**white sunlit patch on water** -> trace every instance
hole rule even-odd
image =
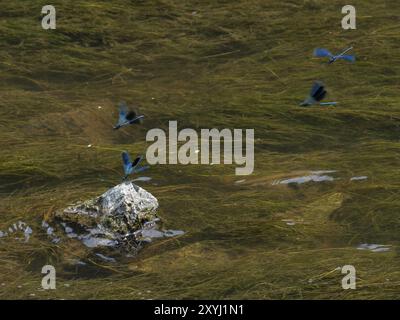
[[[297,225],[296,224],[296,222],[294,220],[290,219],[284,219],[280,220],[286,223],[286,225],[291,226]]]
[[[147,230],[145,229],[140,231],[140,237],[144,239],[146,239],[151,238],[149,239],[162,238],[164,235],[164,233],[158,230],[151,229]]]
[[[164,236],[167,237],[172,237],[180,235],[183,235],[185,232],[181,230],[165,230],[164,232]]]
[[[72,228],[68,226],[64,223],[62,223],[62,225],[64,228],[66,235],[70,238],[75,238],[79,236],[74,232]]]
[[[103,230],[98,228],[93,228],[95,229],[87,229],[88,233],[81,235],[78,236],[78,239],[81,240],[84,245],[90,248],[103,247],[114,247],[118,245],[119,243],[117,240],[108,238],[108,237],[107,233]]]
[[[335,180],[335,178],[327,174],[337,172],[334,170],[327,170],[325,171],[311,171],[309,175],[291,178],[286,179],[276,180],[272,182],[272,185],[287,184],[295,183],[297,184],[301,184],[309,182],[321,182],[328,181],[330,182]]]
[[[97,229],[96,228],[92,229],[88,229],[86,233],[82,234],[78,234],[69,226],[65,223],[61,223],[61,225],[64,229],[65,234],[68,238],[77,239],[81,241],[85,246],[89,248],[104,247],[113,247],[118,245],[120,243],[116,240],[107,238],[103,230]],[[56,235],[54,228],[49,225],[46,221],[42,221],[42,228],[45,229],[46,233],[51,239],[53,243],[59,243],[62,239]]]
[[[183,235],[185,232],[181,230],[166,230],[146,229],[142,229],[134,233],[137,240],[143,241],[146,242],[151,242],[155,239],[158,239],[168,237],[173,237],[181,235]]]
[[[151,177],[141,176],[143,177],[139,177],[131,181],[142,182],[147,182],[152,180],[152,179]]]
[[[86,229],[84,233],[75,232],[73,228],[69,226],[65,223],[61,223],[61,225],[65,234],[68,238],[73,238],[81,241],[87,248],[116,247],[122,243],[123,243],[125,238],[127,239],[132,235],[136,241],[151,242],[156,239],[172,237],[183,235],[185,231],[177,230],[159,230],[157,223],[161,220],[158,218],[155,219],[144,223],[141,229],[136,231],[133,233],[126,234],[125,237],[117,238],[114,237],[108,232],[101,227]],[[47,222],[43,221],[42,226],[45,230],[47,235],[51,238],[53,243],[58,243],[62,240],[56,234],[54,228],[50,226]]]
[[[103,260],[107,262],[113,262],[113,263],[117,261],[114,258],[110,257],[108,257],[100,253],[96,253],[96,257],[97,256]]]
[[[391,247],[390,245],[373,244],[363,243],[365,244],[361,244],[356,248],[359,250],[368,250],[372,252],[385,252],[389,251]]]
[[[186,232],[179,230],[158,230],[157,228],[157,224],[155,224],[161,220],[157,218],[153,220],[145,223],[141,229],[135,232],[134,233],[135,238],[140,241],[148,242],[152,242],[153,239],[157,239],[167,237],[172,237],[182,235]]]
[[[69,262],[73,265],[82,266],[86,266],[87,264],[87,263],[81,260],[76,258],[71,258],[73,259],[69,259]]]
[[[369,178],[366,176],[358,176],[350,178],[350,181],[359,181],[366,180]]]
[[[12,236],[17,240],[24,240],[24,242],[28,242],[33,232],[33,231],[30,226],[28,226],[25,222],[19,221],[15,223],[6,230],[8,231],[0,231],[0,238],[8,237],[12,237]]]
[[[117,245],[118,243],[117,241],[105,238],[101,238],[95,237],[89,235],[85,235],[87,236],[81,237],[82,242],[85,246],[89,248],[104,247],[113,247]]]
[[[60,238],[57,237],[54,233],[54,228],[49,225],[46,221],[42,221],[42,227],[46,232],[46,233],[51,239],[53,243],[58,243],[60,242]]]

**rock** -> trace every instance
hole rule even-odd
[[[54,236],[54,240],[58,242],[59,238],[55,236],[52,220],[64,229],[64,233],[70,238],[76,238],[80,240],[88,247],[96,247],[100,246],[111,247],[128,243],[135,245],[137,244],[136,234],[141,230],[144,225],[153,224],[155,228],[157,224],[152,222],[159,220],[156,214],[158,206],[158,201],[154,196],[142,188],[131,182],[124,182],[110,189],[102,195],[94,199],[79,203],[54,213],[50,220],[44,222],[43,227],[51,228],[51,232],[46,231],[49,236]]]

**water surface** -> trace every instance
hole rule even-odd
[[[318,0],[217,2],[213,1],[93,1],[53,2],[59,12],[56,31],[43,31],[40,26],[40,1],[26,0],[23,7],[14,2],[1,3],[0,40],[0,298],[57,299],[158,299],[162,298],[245,299],[357,299],[398,298],[400,278],[398,252],[400,219],[399,150],[399,28],[397,21],[400,10],[398,1],[354,1],[359,13],[358,30],[348,31],[340,29],[342,1],[323,2]],[[70,204],[97,196],[120,182],[123,175],[120,154],[124,149],[133,155],[146,153],[145,133],[152,128],[167,130],[169,120],[177,120],[179,129],[224,128],[255,129],[255,171],[251,176],[237,177],[232,165],[154,165],[135,182],[152,193],[160,202],[159,215],[168,234],[146,243],[139,254],[98,247],[89,237],[84,244],[73,236],[60,240],[48,226],[42,226],[43,217]],[[335,108],[297,108],[314,80],[324,80],[331,98],[341,103]],[[336,51],[353,44],[357,60],[355,64],[339,62],[329,66],[312,57],[313,48],[323,46]],[[118,116],[116,106],[122,99],[145,115],[144,124],[112,131]],[[342,290],[340,266],[355,265],[360,280],[351,292]],[[46,264],[55,265],[57,272],[57,289],[51,292],[41,289],[41,267]]]

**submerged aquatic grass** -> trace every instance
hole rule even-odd
[[[400,121],[398,85],[400,52],[398,19],[399,3],[393,0],[382,2],[354,1],[358,14],[357,30],[345,31],[340,28],[342,2],[338,1],[298,0],[288,2],[259,0],[230,2],[161,0],[155,1],[53,1],[58,17],[56,30],[42,31],[40,23],[42,1],[26,0],[23,6],[18,3],[2,3],[0,26],[0,231],[21,220],[33,229],[28,243],[9,237],[0,238],[0,298],[113,299],[203,298],[220,299],[398,299],[400,280],[398,249],[400,220],[399,210],[400,174],[398,168]],[[43,216],[76,202],[97,196],[121,181],[123,174],[120,158],[123,149],[132,154],[144,154],[147,146],[145,135],[150,128],[168,129],[168,120],[177,120],[181,128],[255,128],[255,172],[238,183],[233,166],[171,165],[152,166],[145,174],[152,180],[137,182],[159,199],[161,217],[166,228],[186,231],[183,235],[153,242],[145,247],[137,257],[120,256],[106,262],[107,252],[94,252],[73,239],[54,245],[41,227]],[[313,80],[323,80],[329,89],[329,97],[339,102],[337,107],[297,108]],[[355,64],[337,62],[329,67],[312,56],[313,49],[321,46],[339,50],[351,44],[358,60]],[[144,124],[112,131],[118,116],[117,103],[124,100],[145,115]],[[330,181],[278,184],[272,182],[334,169]],[[357,290],[343,290],[340,282],[343,276],[337,268],[350,263],[357,268]],[[57,270],[57,291],[47,291],[40,288],[43,264],[53,264]],[[379,252],[356,249],[363,245],[378,244],[390,249]],[[360,182],[351,178],[364,176],[369,177]]]

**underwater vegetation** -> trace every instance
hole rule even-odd
[[[343,30],[340,25],[342,2],[337,0],[247,1],[179,1],[171,0],[137,1],[52,1],[57,10],[57,30],[43,30],[40,25],[42,0],[20,2],[0,1],[0,299],[179,299],[183,298],[228,299],[398,299],[400,291],[399,247],[400,239],[400,141],[400,84],[399,2],[394,0],[378,1],[357,0],[352,3],[357,9],[357,30]],[[137,256],[96,251],[73,238],[55,244],[48,235],[49,229],[42,226],[43,218],[74,203],[96,197],[122,181],[121,153],[145,155],[147,131],[153,128],[168,129],[168,120],[175,120],[182,128],[253,128],[255,133],[255,167],[252,176],[234,176],[234,165],[159,165],[130,177],[157,198],[164,229],[184,230],[179,236],[161,238],[145,246]],[[315,105],[305,108],[297,106],[315,80],[321,80],[339,105],[332,107]],[[143,123],[124,126],[114,131],[119,114],[117,105],[121,100],[138,108],[145,117]],[[337,61],[331,65],[313,55],[314,48],[328,48],[336,53],[351,45],[357,57],[357,62]],[[357,289],[342,290],[340,268],[345,265],[354,265],[357,271]],[[47,263],[57,269],[57,290],[41,289],[42,268]]]

